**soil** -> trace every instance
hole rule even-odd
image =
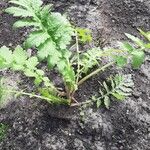
[[[139,70],[133,70],[129,67],[124,70],[124,73],[129,73],[133,76],[135,85],[133,95],[125,101],[119,103],[115,101],[111,103],[110,109],[101,108],[97,110],[90,108],[85,111],[84,124],[80,119],[76,111],[71,112],[71,119],[67,117],[70,112],[67,108],[63,108],[64,112],[60,112],[59,108],[54,109],[54,108],[45,102],[35,99],[31,99],[27,97],[21,97],[16,99],[12,99],[10,103],[0,110],[0,122],[9,126],[6,136],[0,143],[0,149],[3,150],[149,150],[150,148],[150,89],[150,56],[148,52],[145,62]],[[125,39],[124,33],[127,32],[138,36],[137,28],[142,28],[146,30],[150,29],[150,0],[68,0],[44,0],[45,3],[54,3],[54,11],[66,12],[73,23],[81,27],[87,27],[91,29],[93,33],[93,42],[90,46],[94,45],[103,47],[111,45],[115,46],[116,41]],[[0,46],[4,45],[14,47],[18,44],[22,44],[23,41],[28,32],[28,29],[17,30],[11,29],[15,20],[16,19],[2,11],[9,6],[7,0],[1,0],[0,5]],[[98,90],[98,79],[103,80],[113,72],[119,71],[119,70],[112,69],[91,79],[81,87],[76,96],[80,102],[81,101],[85,100]],[[32,90],[33,88],[31,81],[20,74],[9,71],[1,71],[0,75],[9,77],[10,85],[17,85],[19,88],[26,84],[26,88]]]

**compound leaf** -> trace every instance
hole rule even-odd
[[[99,99],[102,102],[103,101],[106,108],[109,108],[111,99],[112,96],[116,98],[118,100],[124,100],[126,97],[131,95],[132,91],[132,89],[134,85],[132,78],[133,77],[129,74],[130,75],[117,75],[114,77],[110,77],[106,83],[104,80],[103,84],[100,85],[104,86],[100,88],[102,89],[99,89],[99,93],[98,97],[97,95],[93,96],[94,97],[94,101],[92,101],[97,103],[95,104],[99,106]]]
[[[27,27],[32,26],[36,27],[40,27],[40,23],[38,23],[30,19],[21,19],[23,20],[19,20],[15,22],[13,26],[16,28]]]
[[[29,8],[29,4],[28,6],[29,2],[28,4],[29,0],[10,0],[9,3],[15,4],[21,6],[25,8]]]
[[[42,44],[44,44],[49,37],[50,39],[50,37],[46,32],[40,31],[35,31],[31,33],[27,39],[25,43],[25,45],[27,48],[35,46],[38,47]]]
[[[49,38],[46,42],[39,47],[38,56],[41,60],[45,59],[46,57],[47,59],[50,54],[51,56],[55,54],[56,48],[56,46],[54,42],[50,39]]]
[[[35,14],[30,11],[17,7],[10,7],[5,10],[7,13],[13,14],[13,16],[18,17],[33,17],[34,15]]]

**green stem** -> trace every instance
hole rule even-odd
[[[25,95],[31,97],[39,98],[40,99],[45,100],[50,103],[59,104],[65,104],[69,105],[70,103],[70,101],[69,100],[58,97],[51,95],[48,96],[50,97],[46,97],[38,95],[37,95],[30,93],[19,91],[5,89],[2,91],[4,91],[17,94]]]
[[[71,107],[78,107],[84,105],[92,103],[91,102],[91,100],[90,100],[83,102],[79,103],[75,103],[71,104]]]
[[[114,62],[111,62],[98,69],[94,71],[80,80],[78,83],[78,87],[80,85],[87,80],[93,76],[97,74],[101,71],[102,71],[114,64]]]
[[[79,52],[80,54],[79,49],[79,44],[77,30],[76,32],[76,44],[77,58],[77,76],[76,83],[78,83],[80,75],[80,67],[79,60],[80,62],[80,57]]]

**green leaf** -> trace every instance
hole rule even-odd
[[[130,93],[123,91],[120,89],[116,89],[115,92],[121,95],[126,97],[131,96],[132,90]]]
[[[40,12],[40,9],[43,3],[42,0],[30,0],[31,5],[34,10],[38,12],[39,10]]]
[[[131,74],[127,74],[129,75],[117,75],[114,77],[111,76],[107,81],[108,82],[109,82],[107,85],[103,84],[107,82],[104,81],[102,85],[103,85],[102,89],[99,89],[99,92],[100,96],[96,99],[101,99],[99,100],[104,101],[104,103],[107,109],[108,107],[109,109],[110,101],[111,96],[112,96],[118,100],[124,100],[126,97],[131,95],[132,91],[132,89],[134,85]],[[107,87],[110,87],[108,88],[107,89],[106,91],[106,86]]]
[[[19,46],[17,46],[14,51],[13,53],[13,57],[14,61],[18,64],[22,64],[22,66],[25,62],[27,58],[27,53]]]
[[[62,64],[59,63],[62,58],[60,57],[62,56],[60,52],[59,51],[55,51],[55,54],[54,52],[52,56],[50,52],[50,54],[47,60],[48,61],[48,65],[51,66],[53,66],[57,64],[57,67],[60,67],[58,66]]]
[[[112,93],[113,96],[118,100],[124,100],[125,98],[125,96],[118,93]]]
[[[50,82],[49,78],[47,77],[43,77],[44,85],[47,87],[52,87],[53,86]]]
[[[1,64],[2,66],[2,61],[4,64],[4,60],[6,64],[11,64],[13,60],[12,53],[12,51],[8,50],[10,49],[5,46],[4,46],[0,48],[0,52]]]
[[[62,58],[62,60],[60,60],[58,65],[57,66],[59,71],[61,72],[65,69],[66,65],[66,60],[65,62]]]
[[[33,46],[39,47],[42,43],[43,44],[45,45],[46,40],[51,37],[45,32],[41,31],[35,31],[31,33],[27,39],[25,43],[26,48],[29,48]]]
[[[34,81],[34,83],[37,87],[38,86],[42,83],[42,78],[38,77],[36,77]]]
[[[132,52],[134,50],[134,46],[133,48],[132,45],[127,42],[119,42],[119,44],[123,50],[124,49],[128,51],[128,52]]]
[[[46,19],[47,19],[49,14],[51,10],[52,5],[50,3],[49,5],[43,6],[42,10],[40,12],[41,17],[42,21],[46,21]]]
[[[81,42],[85,43],[86,42],[91,42],[92,41],[92,37],[91,32],[89,29],[79,28],[76,29]]]
[[[142,48],[144,48],[144,47],[145,43],[144,45],[143,41],[136,37],[130,34],[126,33],[125,34],[125,35],[139,46]]]
[[[103,83],[103,87],[105,88],[106,92],[109,92],[109,89],[105,81]]]
[[[46,42],[39,47],[38,56],[41,60],[45,59],[46,58],[50,55],[53,56],[51,55],[55,55],[56,50],[56,46],[54,42],[52,40],[48,39]]]
[[[44,74],[45,74],[43,70],[37,69],[36,68],[36,73],[40,76],[44,76]]]
[[[39,63],[37,57],[33,56],[34,57],[30,57],[26,62],[27,69],[28,68],[32,70],[36,69],[35,68],[38,64]]]
[[[70,23],[66,18],[65,16],[60,14],[61,13],[51,13],[47,20],[48,27],[48,31],[54,34],[52,35],[55,35],[53,41],[57,43],[55,44],[61,49],[66,49],[67,45],[69,45],[73,35],[74,35],[74,30]]]
[[[136,69],[140,67],[144,61],[145,55],[143,51],[138,50],[134,50],[132,53],[132,66]]]
[[[121,86],[120,89],[121,90],[126,93],[128,93],[132,92],[132,89],[124,86]],[[126,84],[125,83],[125,85],[126,85]]]
[[[25,8],[29,8],[29,1],[31,0],[11,0],[8,2],[14,4],[19,5]]]
[[[145,48],[146,48],[150,49],[150,43],[146,44],[145,43]]]
[[[25,71],[24,69],[24,74],[28,77],[36,77],[37,76],[35,72],[33,70],[27,69]]]
[[[5,60],[3,58],[2,59],[0,55],[0,69],[4,69],[6,67]]]
[[[96,102],[97,109],[98,108],[101,106],[102,102],[99,98]]]
[[[126,65],[127,63],[127,58],[123,56],[116,56],[114,57],[117,64],[117,66],[122,67]]]
[[[149,42],[150,40],[150,31],[146,32],[145,32],[140,29],[138,29],[143,36],[148,39]]]
[[[18,71],[23,71],[25,69],[24,66],[19,64],[13,63],[12,68],[13,70]]]
[[[88,51],[81,54],[80,55],[80,65],[82,68],[82,73],[86,73],[91,70],[94,66],[99,65],[99,60],[101,60],[102,54],[103,53],[102,50],[101,50],[98,48],[94,48],[89,50]]]
[[[17,7],[10,7],[5,10],[5,11],[10,14],[13,14],[13,16],[18,17],[33,17],[34,15],[34,13],[24,9]]]
[[[110,78],[111,86],[112,90],[115,89],[115,85],[116,86],[113,80]]]
[[[23,20],[16,21],[13,26],[16,28],[27,27],[32,26],[36,27],[40,27],[40,23],[38,23],[29,19],[21,19]]]
[[[110,106],[110,100],[108,96],[105,96],[104,99],[104,105],[105,105],[108,110]]]

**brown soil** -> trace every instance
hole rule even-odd
[[[132,70],[128,68],[124,70],[124,73],[129,73],[133,75],[135,86],[132,96],[123,102],[112,102],[110,109],[101,108],[97,110],[91,108],[86,110],[84,124],[80,120],[76,111],[73,115],[73,110],[71,111],[72,119],[64,119],[64,116],[69,116],[68,109],[64,108],[64,112],[60,113],[59,108],[55,109],[44,101],[37,100],[26,97],[22,97],[10,103],[5,107],[0,110],[0,123],[8,124],[9,128],[6,136],[0,143],[0,149],[3,150],[150,150],[150,107],[150,57],[148,53],[145,62],[139,70]],[[67,0],[44,0],[45,3],[53,3],[55,11],[63,12],[67,12],[72,22],[81,27],[88,27],[93,31],[94,41],[90,46],[94,44],[97,46],[114,45],[115,41],[125,39],[124,32],[132,33],[132,34],[137,35],[137,28],[142,28],[146,30],[150,30],[150,4],[149,0]],[[14,47],[18,44],[22,44],[24,39],[27,34],[28,30],[24,29],[20,31],[12,29],[12,26],[15,19],[2,11],[8,6],[7,0],[1,0],[0,5],[0,46],[4,45]],[[102,80],[109,76],[110,72],[115,72],[119,70],[112,70],[99,75],[90,80],[82,86],[76,96],[80,102],[86,99],[98,90],[98,80]],[[20,82],[17,87],[24,87],[33,90],[32,81],[31,81],[18,73],[17,74],[10,71],[4,72],[3,70],[0,75],[9,77],[11,83],[17,81],[19,76]],[[26,84],[26,87],[22,86]]]

